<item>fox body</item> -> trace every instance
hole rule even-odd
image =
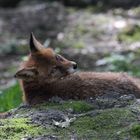
[[[33,34],[31,34],[30,43],[30,54],[28,60],[22,64],[20,70],[16,73],[15,77],[19,78],[21,86],[23,90],[24,96],[24,100],[26,103],[31,105],[40,103],[46,101],[52,97],[55,96],[61,97],[63,99],[84,99],[108,93],[109,92],[113,93],[128,94],[133,94],[139,98],[140,96],[140,89],[138,80],[123,73],[116,73],[106,72],[102,73],[92,72],[74,72],[77,66],[75,62],[68,60],[60,55],[55,53],[51,48],[44,48],[42,44],[37,41]]]

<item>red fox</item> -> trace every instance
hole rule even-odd
[[[22,64],[20,69],[15,75],[16,78],[20,79],[20,83],[23,90],[24,100],[27,104],[33,105],[47,101],[53,96],[57,96],[63,99],[73,99],[77,100],[80,99],[84,99],[97,96],[102,95],[106,93],[111,92],[123,94],[133,94],[139,98],[140,96],[140,87],[134,78],[127,75],[128,74],[120,73],[104,72],[100,73],[94,72],[75,72],[77,65],[75,62],[67,60],[67,59],[60,55],[55,53],[51,48],[45,48],[35,37],[31,32],[30,43],[30,54],[27,61]]]

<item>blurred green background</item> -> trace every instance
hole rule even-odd
[[[109,71],[126,72],[131,75],[138,77],[140,77],[140,4],[140,0],[76,0],[29,0],[0,0],[0,104],[0,113],[16,107],[20,105],[22,101],[22,93],[19,87],[18,81],[13,77],[20,63],[28,53],[28,41],[30,32],[34,32],[37,38],[46,46],[52,46],[56,52],[60,53],[67,58],[77,62],[80,71],[86,70],[87,71]]]

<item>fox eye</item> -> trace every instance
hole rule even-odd
[[[60,62],[63,62],[64,60],[60,55],[56,55],[56,60]]]

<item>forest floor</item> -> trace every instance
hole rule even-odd
[[[140,106],[140,102],[132,95],[128,95],[122,96],[114,94],[107,95],[86,101],[64,101],[59,98],[54,98],[48,102],[41,105],[33,106],[35,107],[27,106],[23,105],[16,109],[9,111],[9,116],[5,119],[0,119],[0,138],[4,140],[37,140],[71,140],[69,139],[78,140],[121,140],[125,139],[130,140],[138,140],[140,137],[140,126],[139,122]]]
[[[81,70],[111,71],[124,71],[136,76],[140,76],[140,71],[139,73],[140,65],[140,59],[139,54],[140,42],[139,38],[140,34],[140,21],[139,17],[140,9],[139,7],[127,10],[119,9],[104,9],[101,7],[89,7],[81,9],[75,8],[69,8],[65,7],[58,3],[51,3],[53,4],[43,3],[39,4],[34,3],[30,5],[22,5],[14,9],[9,9],[5,11],[4,9],[0,9],[0,38],[1,42],[0,51],[1,58],[0,61],[0,89],[4,87],[8,87],[9,83],[13,83],[13,76],[20,62],[22,57],[28,55],[28,46],[29,32],[34,31],[37,37],[41,41],[49,44],[50,43],[56,51],[61,53],[66,57],[78,63],[78,68]],[[32,15],[31,17],[28,15]]]

